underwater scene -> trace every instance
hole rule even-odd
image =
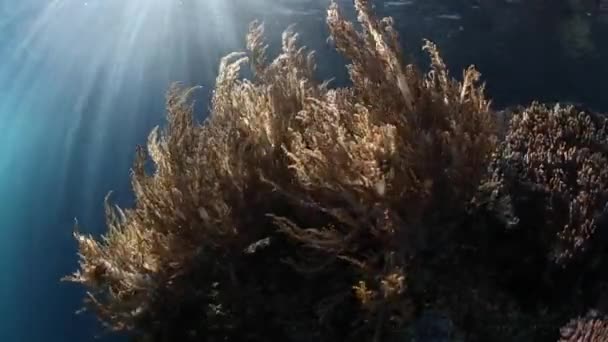
[[[0,272],[0,342],[179,342],[200,341],[375,342],[529,341],[608,342],[608,14],[607,0],[0,0]]]

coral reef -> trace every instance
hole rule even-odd
[[[283,35],[281,54],[268,62],[262,23],[252,23],[247,38],[247,53],[233,53],[221,60],[208,119],[195,123],[190,89],[174,85],[167,94],[167,126],[151,131],[146,147],[139,147],[131,176],[136,205],[128,210],[112,206],[106,198],[107,233],[99,240],[75,230],[80,252],[80,269],[64,280],[81,283],[88,289],[86,304],[110,330],[131,332],[141,341],[346,341],[461,340],[472,341],[557,340],[561,334],[569,341],[604,334],[604,321],[580,319],[560,329],[570,318],[592,309],[604,310],[605,216],[607,176],[606,119],[578,108],[533,104],[501,116],[493,111],[473,66],[465,70],[460,81],[451,77],[435,45],[427,41],[423,47],[430,55],[431,69],[426,73],[404,59],[391,18],[379,20],[372,15],[367,0],[354,0],[359,23],[347,22],[334,1],[329,7],[327,20],[334,45],[349,61],[350,86],[335,88],[315,79],[314,55],[297,45],[297,36],[290,27]],[[239,77],[244,66],[254,72],[251,80]]]

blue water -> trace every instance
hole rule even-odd
[[[276,40],[286,25],[296,21],[304,44],[319,51],[319,73],[322,78],[337,76],[337,84],[346,82],[343,60],[325,44],[324,9],[329,1],[227,0],[0,0],[0,204],[0,341],[14,342],[63,341],[92,341],[101,330],[91,315],[73,315],[80,306],[83,291],[76,285],[59,282],[59,278],[77,268],[76,248],[70,233],[75,216],[87,231],[98,235],[104,228],[102,200],[108,191],[114,190],[113,200],[122,205],[130,205],[129,171],[136,144],[142,144],[151,128],[163,122],[164,93],[171,81],[204,85],[197,95],[199,114],[204,116],[220,56],[244,48],[243,36],[250,20],[257,18],[266,20],[269,37]],[[608,68],[600,61],[608,56],[608,47],[600,45],[607,32],[605,21],[590,19],[590,41],[596,43],[593,48],[557,39],[554,33],[560,21],[574,14],[561,8],[535,9],[550,18],[550,23],[540,20],[537,12],[522,9],[521,5],[499,1],[492,2],[498,8],[476,8],[475,1],[378,1],[378,11],[394,15],[412,58],[420,60],[421,37],[431,38],[439,44],[449,65],[457,70],[470,63],[478,64],[488,84],[488,91],[499,106],[528,102],[535,98],[552,101],[560,99],[585,103],[596,109],[608,111],[608,97],[602,95]],[[109,336],[101,340],[120,340]]]

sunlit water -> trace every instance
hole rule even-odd
[[[171,81],[204,85],[198,96],[199,110],[204,114],[220,57],[229,51],[244,49],[244,34],[250,20],[257,18],[266,21],[268,35],[276,42],[281,30],[296,21],[304,44],[318,50],[319,76],[325,78],[336,76],[337,85],[346,82],[342,59],[327,46],[324,16],[328,0],[229,0],[0,0],[0,201],[0,270],[2,274],[0,285],[0,341],[91,341],[100,330],[90,316],[72,314],[79,308],[82,290],[75,286],[59,282],[59,278],[76,269],[76,250],[70,234],[75,216],[89,232],[103,232],[103,197],[110,190],[115,190],[113,199],[120,204],[130,204],[129,171],[135,145],[143,143],[149,130],[163,120],[164,93]],[[376,2],[376,10],[395,17],[409,56],[420,62],[421,39],[427,37],[437,42],[455,75],[460,76],[459,68],[475,63],[482,72],[497,106],[526,103],[536,98],[546,101],[562,100],[582,103],[599,110],[608,111],[608,98],[603,94],[608,68],[603,62],[608,56],[606,19],[595,8],[529,5],[515,1],[458,1],[402,0]]]

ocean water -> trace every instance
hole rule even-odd
[[[200,118],[204,116],[220,57],[228,52],[244,49],[244,35],[249,22],[255,18],[264,20],[269,39],[275,49],[282,29],[295,22],[303,44],[318,51],[319,78],[336,77],[336,84],[346,83],[345,61],[328,46],[324,17],[327,0],[0,0],[0,275],[0,342],[121,341],[120,337],[104,334],[92,315],[75,315],[84,292],[76,285],[59,282],[59,278],[77,269],[77,252],[71,234],[75,217],[87,232],[98,234],[104,231],[102,200],[108,191],[114,190],[113,200],[120,205],[130,205],[129,172],[135,145],[143,143],[151,128],[163,122],[164,93],[172,80],[204,87],[196,94]],[[533,100],[577,102],[596,110],[608,112],[608,98],[605,94],[608,53],[608,6],[601,1],[531,0],[398,0],[374,2],[378,14],[394,16],[408,57],[419,63],[427,62],[420,49],[424,37],[436,41],[455,77],[468,63],[478,66],[497,107],[528,103]],[[352,13],[350,0],[341,0],[345,9]]]

